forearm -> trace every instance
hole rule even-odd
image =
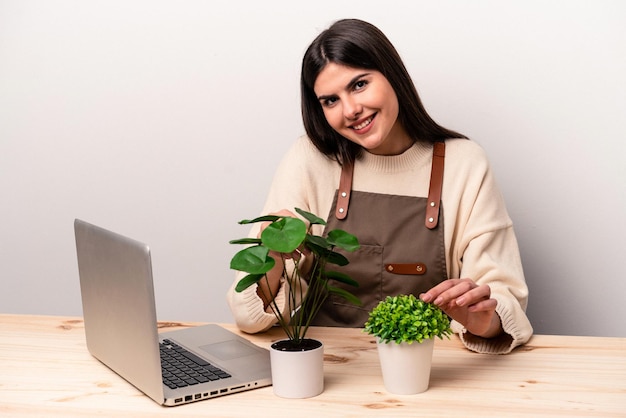
[[[263,307],[263,303],[257,294],[256,286],[252,286],[240,292],[235,291],[235,286],[236,282],[234,282],[227,292],[227,301],[237,325],[242,331],[249,333],[255,333],[265,331],[274,325],[277,321],[276,317],[271,311],[267,312]],[[282,308],[285,304],[284,291],[281,289],[275,299],[276,303]]]
[[[281,278],[285,269],[284,260],[278,254],[270,253],[270,255],[275,261],[275,266],[258,282],[257,293],[263,302],[264,308],[265,310],[270,305],[276,296],[280,287]]]

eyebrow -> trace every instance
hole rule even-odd
[[[372,73],[363,73],[357,75],[350,80],[347,84],[345,88],[348,89],[352,86],[360,79],[363,77],[370,75]],[[337,95],[334,94],[330,95],[324,95],[318,96],[318,101],[323,101],[327,99],[337,97],[335,96]]]

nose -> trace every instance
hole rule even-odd
[[[351,97],[348,97],[343,99],[343,107],[344,117],[349,120],[355,120],[361,115],[362,111],[362,107],[357,100]]]

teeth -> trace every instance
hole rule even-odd
[[[358,125],[353,126],[353,129],[358,130],[362,129],[369,125],[371,122],[373,118],[374,117],[369,117],[369,118],[365,120],[365,121]]]

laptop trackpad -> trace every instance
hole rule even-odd
[[[259,352],[241,342],[234,340],[200,346],[199,348],[216,357],[222,360],[229,360],[255,354]]]

